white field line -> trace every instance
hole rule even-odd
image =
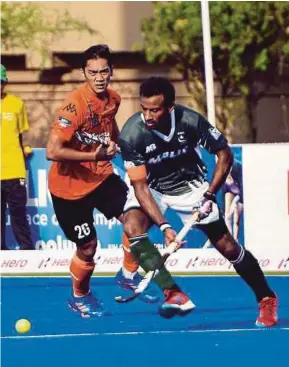
[[[289,331],[289,328],[258,328],[236,329],[222,329],[200,330],[196,329],[196,330],[159,331],[146,331],[124,332],[115,332],[93,333],[82,333],[74,334],[70,333],[66,334],[54,334],[40,335],[6,336],[2,336],[1,339],[34,339],[57,338],[80,337],[105,336],[116,336],[143,335],[158,334],[156,335],[163,334],[175,334],[198,333],[224,333],[247,332],[263,332],[270,331],[274,330]]]

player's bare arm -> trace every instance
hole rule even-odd
[[[77,161],[81,162],[86,161],[97,161],[110,160],[115,156],[116,152],[116,147],[115,143],[111,141],[108,147],[104,147],[103,145],[99,145],[95,150],[90,152],[80,151],[70,148],[65,146],[66,141],[60,137],[52,130],[48,140],[46,152],[46,156],[48,160],[59,161]]]
[[[165,218],[162,214],[160,210],[150,192],[146,179],[139,179],[135,181],[131,181],[134,188],[136,196],[142,208],[155,224],[159,225],[167,220]]]
[[[216,153],[218,159],[216,165],[212,180],[209,187],[208,191],[213,194],[216,194],[221,187],[225,181],[228,174],[233,163],[233,155],[231,150],[229,146],[227,146]]]
[[[132,182],[135,192],[137,198],[141,206],[144,211],[151,219],[151,220],[161,228],[162,223],[167,223],[167,221],[161,212],[157,204],[152,196],[147,183],[147,179],[141,179]],[[167,245],[174,241],[177,235],[175,231],[168,225],[163,231],[166,245]]]

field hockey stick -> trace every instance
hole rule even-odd
[[[90,138],[93,142],[101,144],[105,147],[108,147],[109,145],[108,141],[104,138],[97,136],[92,136],[94,137],[90,137]]]
[[[176,237],[174,242],[171,243],[165,250],[157,267],[153,270],[148,272],[144,277],[139,284],[135,289],[132,295],[128,297],[124,297],[120,296],[115,297],[115,300],[120,303],[125,303],[129,302],[133,300],[146,290],[150,283],[159,272],[160,269],[164,266],[166,261],[171,254],[177,251],[180,246],[179,242],[182,241],[194,224],[199,223],[199,211],[195,211],[183,227]]]
[[[90,139],[97,143],[101,144],[105,147],[108,147],[109,145],[108,141],[103,138],[99,137],[95,136],[97,137],[92,137],[94,138]],[[118,145],[117,146],[117,153],[120,153],[120,149]]]
[[[93,135],[89,135],[87,134],[82,136],[89,142],[93,142],[96,143],[101,144],[105,147],[107,147],[109,146],[109,142],[104,138],[100,136]],[[120,149],[117,144],[117,152],[115,153],[120,153]]]
[[[106,147],[109,145],[106,139],[105,138],[98,135],[91,134],[86,132],[82,132],[81,134],[78,132],[76,132],[76,135],[81,142],[86,145],[90,145],[92,142],[95,143],[101,144]]]

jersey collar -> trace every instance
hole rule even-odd
[[[158,131],[153,129],[152,132],[156,135],[161,139],[166,142],[170,142],[172,139],[174,135],[175,131],[175,109],[172,109],[170,112],[171,127],[169,135],[166,135]],[[144,123],[145,123],[145,121],[143,113],[141,113],[141,118]]]
[[[96,108],[100,110],[101,114],[104,115],[108,114],[115,110],[116,106],[118,102],[113,92],[108,87],[106,92],[107,94],[107,101],[105,102],[97,97],[97,96],[92,90],[89,86],[85,81],[83,88],[84,86],[84,95],[88,103],[92,102],[96,107]]]

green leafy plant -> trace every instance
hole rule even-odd
[[[1,37],[3,50],[27,49],[41,53],[43,62],[49,53],[51,43],[63,36],[65,32],[73,31],[86,32],[93,34],[98,33],[88,25],[86,21],[75,18],[70,15],[68,11],[60,12],[54,9],[48,9],[39,4],[31,2],[1,2]]]
[[[219,124],[223,131],[227,129],[230,118],[230,98],[235,98],[237,94],[243,96],[248,123],[248,141],[256,142],[256,129],[254,125],[254,114],[258,101],[264,94],[268,87],[281,80],[288,71],[289,55],[289,2],[256,2],[252,1],[236,2],[214,2],[209,2],[210,14],[213,63],[215,79],[221,87],[221,95],[216,110]],[[193,94],[200,106],[204,110],[204,86],[203,45],[200,2],[177,2],[155,2],[153,16],[142,21],[141,29],[143,36],[143,44],[138,48],[144,50],[148,61],[162,63],[169,59],[174,61],[174,66],[182,75],[189,92]]]

